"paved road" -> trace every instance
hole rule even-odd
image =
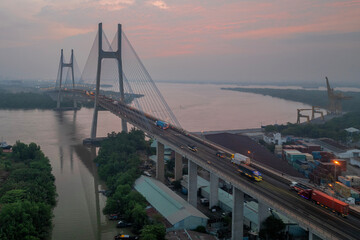
[[[113,103],[113,101],[104,97],[99,97],[99,104],[113,113],[142,129],[150,135],[165,140],[171,145],[178,148],[177,151],[184,152],[189,158],[196,159],[204,168],[213,172],[219,171],[233,180],[233,183],[245,184],[256,194],[267,198],[281,204],[284,209],[290,210],[298,216],[305,217],[308,221],[321,229],[333,239],[359,239],[360,233],[360,220],[353,217],[343,218],[300,197],[288,190],[288,186],[283,183],[286,181],[279,181],[271,176],[263,174],[263,182],[255,182],[243,176],[240,176],[235,166],[227,159],[221,159],[216,157],[216,148],[204,141],[192,135],[181,129],[171,128],[163,130],[155,126],[153,117],[143,113],[135,109],[130,108],[119,103]],[[185,147],[189,144],[198,146],[198,152],[192,152]]]

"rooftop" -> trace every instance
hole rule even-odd
[[[190,216],[193,216],[201,218],[208,219],[208,217],[206,216],[175,193],[161,182],[151,178],[145,176],[141,176],[135,183],[135,189],[142,194],[151,205],[163,216],[173,225],[178,222]]]

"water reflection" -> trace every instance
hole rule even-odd
[[[108,237],[102,237],[109,235],[113,237],[117,232],[112,222],[108,222],[104,215],[102,214],[102,210],[105,204],[105,197],[99,194],[99,189],[105,188],[99,182],[96,165],[93,161],[97,153],[97,149],[94,147],[89,148],[82,145],[83,136],[77,133],[78,124],[77,122],[77,112],[58,112],[55,114],[57,123],[57,136],[59,143],[59,150],[61,174],[68,179],[74,178],[80,180],[74,180],[74,184],[80,183],[80,186],[73,190],[71,189],[74,187],[70,181],[69,186],[60,186],[67,189],[65,191],[71,193],[59,193],[59,200],[57,208],[67,211],[71,210],[64,203],[69,202],[75,206],[79,207],[79,213],[73,212],[76,216],[66,218],[68,222],[74,221],[74,226],[69,228],[69,226],[63,227],[59,224],[55,224],[54,228],[53,239],[64,239],[64,234],[56,235],[61,231],[67,231],[72,234],[77,235],[77,239],[108,239]],[[56,219],[62,218],[62,213],[57,212],[55,215]],[[70,164],[65,161],[70,160]],[[70,173],[68,170],[70,167]],[[80,224],[83,226],[78,226]]]

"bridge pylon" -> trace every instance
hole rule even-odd
[[[60,71],[59,88],[57,102],[57,109],[60,109],[61,97],[62,78],[63,72],[63,68],[67,67],[71,68],[72,84],[73,89],[75,89],[74,70],[74,64],[73,48],[71,51],[71,55],[70,62],[68,63],[64,63],[63,50],[64,49],[61,49],[60,66]],[[74,109],[78,108],[77,107],[77,104],[75,98],[74,99]]]
[[[117,51],[104,51],[102,48],[102,23],[98,23],[98,60],[97,71],[96,84],[95,97],[94,110],[92,126],[91,133],[91,140],[96,138],[97,127],[98,111],[98,105],[99,107],[98,101],[99,97],[101,72],[102,60],[106,58],[109,59],[116,59],[118,64],[119,80],[120,101],[124,103],[124,91],[123,76],[122,55],[121,46],[122,32],[122,28],[121,24],[118,24],[118,30],[117,32],[118,36],[117,41],[118,39],[118,47]],[[127,132],[127,122],[122,118],[122,131]]]

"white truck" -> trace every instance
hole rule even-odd
[[[239,153],[234,153],[236,154],[232,154],[231,158],[231,162],[237,165],[242,164],[250,165],[250,158]]]

